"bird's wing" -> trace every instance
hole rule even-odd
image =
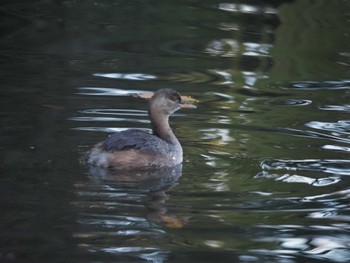
[[[114,152],[115,151],[120,151],[132,149],[154,151],[158,148],[159,140],[162,140],[156,136],[142,130],[134,129],[130,129],[122,132],[115,133],[109,136],[103,144],[103,147],[108,151]]]

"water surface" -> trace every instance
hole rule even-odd
[[[0,5],[2,15],[0,44],[1,104],[0,148],[2,159],[0,167],[1,206],[0,261],[5,262],[289,262],[348,262],[350,257],[349,198],[350,152],[350,96],[349,1],[246,1],[222,2],[214,1],[51,1],[9,1]],[[184,164],[168,171],[116,175],[88,167],[81,162],[85,152],[94,144],[113,132],[130,128],[151,129],[147,114],[147,101],[131,95],[140,92],[152,92],[166,86],[198,99],[197,109],[181,110],[172,116],[171,123],[184,148]]]

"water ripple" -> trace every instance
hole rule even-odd
[[[347,262],[350,256],[348,238],[340,232],[332,233],[329,235],[318,235],[309,229],[304,229],[304,231],[312,232],[309,234],[300,234],[299,237],[288,237],[285,232],[295,231],[299,226],[282,226],[274,227],[277,233],[277,236],[271,237],[259,238],[255,239],[257,242],[275,244],[279,244],[279,247],[274,249],[252,249],[251,251],[256,253],[270,255],[276,255],[285,259],[294,256],[302,251],[302,254],[309,258],[313,258],[316,260],[325,260],[335,262]],[[293,260],[284,260],[278,262],[296,262]],[[301,261],[309,262],[307,259]]]
[[[233,82],[233,78],[232,73],[231,73],[227,70],[221,70],[211,69],[213,70],[199,71],[176,72],[171,73],[160,78],[166,81],[178,82],[191,83],[211,83],[219,85],[232,84]]]
[[[239,42],[234,39],[216,39],[208,42],[207,46],[204,51],[211,56],[220,57],[235,57],[239,55],[250,56],[256,56],[261,57],[270,56],[269,53],[273,45],[249,42],[243,43],[244,49],[240,50]]]
[[[287,183],[302,183],[307,184],[318,187],[328,186],[339,182],[342,180],[338,177],[334,177],[318,178],[317,179],[305,176],[298,175],[292,174],[294,175],[286,174],[281,175],[277,174],[272,174],[265,171],[263,171],[259,173],[253,178],[271,178],[276,180],[277,181],[281,181]]]
[[[284,100],[271,100],[266,102],[266,104],[270,105],[285,106],[306,106],[312,104],[312,102],[311,100],[301,99],[286,99]]]
[[[230,130],[228,129],[210,128],[208,129],[202,129],[198,131],[203,132],[202,138],[201,139],[206,141],[211,142],[214,144],[221,145],[225,145],[229,144],[229,142],[236,140],[230,136]]]
[[[156,76],[143,73],[94,73],[93,76],[109,78],[117,79],[132,80],[140,80],[138,81],[146,80],[150,80],[158,78]]]
[[[219,9],[225,11],[235,13],[254,14],[276,14],[278,13],[277,9],[270,7],[263,7],[256,5],[241,4],[229,3],[220,3],[218,6]]]
[[[308,131],[295,129],[289,128],[281,128],[276,130],[278,131],[285,134],[289,134],[294,136],[310,138],[322,139],[326,139],[334,141],[342,142],[346,143],[350,143],[350,139],[346,138],[344,138],[334,135],[328,134],[312,131]]]
[[[350,152],[350,147],[341,146],[337,145],[324,145],[323,144],[322,149],[331,150],[342,151],[346,152]]]
[[[341,80],[337,81],[299,81],[291,82],[287,87],[302,90],[309,90],[328,89],[346,89],[350,88],[350,80]]]
[[[298,171],[306,171],[321,172],[336,175],[350,175],[350,161],[341,159],[314,159],[292,160],[277,159],[275,160],[266,160],[262,161],[260,166],[264,170],[275,170]]]
[[[213,40],[208,43],[206,48],[205,51],[207,53],[211,56],[228,57],[236,57],[239,53],[239,45],[236,39],[219,39],[217,40]]]
[[[197,83],[212,83],[218,85],[230,85],[234,83],[234,78],[233,73],[231,69],[207,69],[209,70],[197,71],[187,71],[181,72],[181,71],[169,73],[158,73],[153,75],[141,73],[98,73],[94,74],[94,76],[117,79],[128,80],[132,81],[135,80],[139,80],[146,81],[153,80],[169,82],[170,81],[174,82]],[[89,95],[102,95],[125,96],[139,93],[144,91],[133,90],[129,91],[114,88],[92,87],[79,87],[80,93],[78,94]]]
[[[300,160],[280,159],[265,159],[260,164],[262,171],[253,178],[266,178],[289,183],[302,183],[311,185],[317,187],[323,187],[339,183],[342,179],[340,177],[350,175],[350,161],[341,159],[304,159]],[[309,176],[298,174],[290,174],[291,171],[298,173],[313,172],[331,174],[331,176],[321,177],[316,178]],[[286,171],[281,173],[280,171]]]
[[[125,109],[88,109],[79,111],[81,113],[86,114],[90,114],[109,115],[117,115],[138,116],[148,116],[148,112],[144,110]]]
[[[76,128],[72,128],[72,130],[83,131],[95,131],[100,132],[111,133],[123,131],[129,129],[131,129],[131,127],[120,128],[114,127],[74,127]],[[146,130],[144,131],[151,133],[151,129],[142,128],[142,130]],[[141,129],[140,127],[139,129]]]
[[[349,112],[350,110],[350,105],[325,105],[323,106],[317,107],[322,110],[333,111],[340,111]]]
[[[68,120],[79,122],[119,122],[146,123],[150,123],[147,111],[142,110],[126,109],[86,109],[78,112],[85,115],[96,115],[94,116],[82,116],[72,117]],[[104,127],[76,127],[72,130],[85,131],[94,131],[107,132],[109,133],[122,131],[128,129],[126,128]],[[148,131],[150,129],[142,129]],[[144,119],[141,117],[145,117]]]
[[[142,90],[126,90],[114,88],[98,87],[79,87],[78,90],[79,90],[78,94],[81,95],[101,96],[125,96],[136,95],[142,93],[153,93],[151,92],[144,91]]]
[[[243,55],[250,56],[261,56],[261,57],[265,56],[269,56],[270,49],[272,48],[272,45],[268,44],[254,43],[248,43],[248,42],[243,44],[245,48],[245,50],[243,53]]]
[[[82,122],[120,122],[124,121],[140,123],[150,123],[150,121],[148,120],[134,119],[126,118],[122,118],[104,117],[73,117],[68,119],[70,120]]]
[[[305,126],[316,129],[329,131],[342,133],[345,134],[350,134],[350,121],[348,120],[341,120],[337,122],[329,122],[313,121],[306,123]]]
[[[121,80],[136,81],[142,81],[173,82],[196,83],[194,84],[209,83],[216,85],[226,85],[231,86],[242,79],[242,76],[247,85],[252,86],[260,79],[264,79],[268,76],[264,74],[254,72],[249,70],[239,71],[229,69],[211,68],[213,69],[201,70],[194,70],[167,72],[159,72],[151,74],[139,73],[120,73],[116,72],[102,73],[95,73],[94,76]],[[144,93],[147,91],[133,90],[124,90],[115,88],[97,87],[80,87],[78,94],[85,95],[99,95],[122,96],[134,95],[142,92]],[[254,56],[262,56],[266,53],[261,45],[257,45],[253,43],[246,43],[250,46],[244,51],[245,55]],[[205,51],[212,56],[231,56],[232,51],[230,51],[225,48],[222,50],[215,50],[211,47]]]
[[[118,253],[116,254],[122,253],[139,252],[154,251],[156,251],[155,252],[159,250],[158,248],[148,247],[111,247],[107,248],[103,248],[102,251],[110,253]]]

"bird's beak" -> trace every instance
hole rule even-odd
[[[196,106],[190,103],[185,101],[181,101],[179,105],[181,108],[198,108]]]
[[[198,102],[198,100],[191,98],[193,97],[185,96],[181,96],[181,100],[180,105],[179,103],[180,108],[198,108],[193,104],[192,103]]]

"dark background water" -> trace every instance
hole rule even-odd
[[[1,1],[0,76],[1,87],[0,166],[0,262],[289,262],[348,262],[350,258],[349,196],[350,152],[350,1],[205,1],[53,1],[22,1]],[[180,111],[171,118],[171,123],[184,148],[184,165],[172,175],[164,174],[165,179],[138,183],[125,183],[122,178],[89,169],[79,160],[89,148],[112,132],[131,127],[148,129],[147,101],[124,94],[138,90],[153,91],[168,86],[199,100],[197,109]]]

